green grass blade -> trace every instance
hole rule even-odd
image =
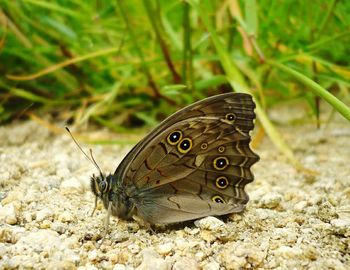
[[[251,35],[256,36],[258,27],[257,7],[256,0],[245,0],[244,5],[245,3],[245,17],[247,29],[248,34]]]
[[[272,61],[266,61],[270,64],[281,70],[282,70],[292,76],[305,85],[316,95],[321,97],[349,121],[350,121],[350,108],[345,104],[338,99],[328,91],[317,83],[312,80],[306,76],[297,71],[294,70],[285,65]]]

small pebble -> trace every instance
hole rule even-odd
[[[118,262],[122,264],[126,264],[133,256],[132,255],[129,251],[122,250],[119,254]]]
[[[36,221],[40,221],[38,222],[45,220],[43,219],[48,219],[48,218],[53,216],[53,212],[52,210],[48,208],[45,208],[37,212],[36,213]]]
[[[112,253],[108,255],[108,258],[110,262],[114,265],[117,265],[123,266],[125,265],[119,264],[118,264],[119,258],[119,254],[114,251],[112,251]]]
[[[279,206],[282,199],[282,197],[279,193],[273,192],[265,194],[261,199],[261,203],[260,201],[262,207],[270,209],[273,209]]]
[[[251,265],[255,267],[256,267],[261,264],[264,259],[266,255],[266,254],[257,247],[253,246],[249,244],[242,244],[244,245],[239,245],[234,251],[235,255],[239,256],[237,257],[242,257],[246,259],[249,263]]]
[[[98,268],[93,265],[89,263],[88,262],[85,266],[81,266],[76,269],[78,270],[98,270]]]
[[[350,220],[340,219],[334,219],[330,221],[331,224],[336,227],[341,228],[345,228],[343,229],[348,228],[349,230],[350,226]]]
[[[173,243],[169,242],[167,243],[166,243],[158,245],[156,249],[158,253],[162,255],[166,255],[170,253],[172,251],[173,247]]]
[[[40,250],[44,249],[44,247],[48,246],[55,247],[56,245],[60,245],[62,242],[61,238],[60,240],[57,233],[53,231],[49,230],[41,230],[37,231],[31,232],[21,237],[18,243],[17,242],[18,245],[23,244],[24,246],[29,245],[27,246],[35,249]]]
[[[125,265],[119,264],[115,264],[113,268],[113,270],[126,270],[126,269]]]
[[[181,258],[177,260],[174,264],[172,268],[172,270],[198,270],[200,269],[198,264],[194,259],[185,257],[186,258]]]
[[[200,252],[196,252],[194,258],[195,256],[196,261],[202,261],[206,255],[205,254],[203,251],[198,251]]]
[[[40,228],[43,229],[47,229],[51,227],[51,221],[47,220],[45,220],[40,224]]]
[[[88,259],[91,261],[95,261],[97,259],[98,255],[97,250],[95,249],[93,250],[88,253]]]
[[[281,246],[276,250],[274,252],[275,256],[279,256],[282,257],[286,259],[291,259],[301,255],[302,253],[303,252],[299,249],[301,248],[285,246]]]
[[[318,252],[316,248],[312,246],[308,245],[310,246],[307,246],[305,250],[303,250],[303,253],[306,258],[313,261],[317,259],[318,255]]]
[[[75,270],[76,268],[75,264],[73,262],[67,261],[58,261],[60,262],[55,261],[50,263],[49,262],[47,269],[58,269],[71,270]]]
[[[0,227],[0,244],[1,242],[5,243],[8,242],[12,242],[13,232],[9,227]]]
[[[220,264],[216,262],[212,261],[213,262],[210,262],[206,264],[201,268],[204,270],[220,270]]]
[[[256,210],[255,208],[255,215],[258,219],[262,221],[263,220],[269,219],[270,217],[274,215],[273,210],[261,208],[257,208]]]
[[[132,244],[128,246],[128,250],[133,254],[136,254],[140,252],[140,248],[139,245],[135,244]]]
[[[187,249],[189,245],[188,241],[182,238],[177,238],[179,239],[175,239],[175,242],[174,240],[177,249],[182,250],[186,249],[186,247]]]
[[[254,269],[258,267],[263,261],[266,256],[266,252],[262,251],[266,248],[256,246],[252,244],[248,243],[241,242],[241,243],[237,242],[233,243],[227,245],[225,249],[221,253],[222,260],[226,269],[252,268]]]
[[[77,179],[74,178],[70,178],[63,181],[60,186],[60,190],[62,195],[73,194],[75,193],[80,194],[84,192],[84,188],[81,182]]]
[[[28,223],[32,222],[33,220],[32,214],[28,212],[27,212],[23,214],[24,221]]]
[[[222,262],[224,267],[224,269],[241,269],[245,267],[247,263],[246,259],[242,257],[239,257],[229,253],[223,252],[225,253],[221,254],[222,258]]]
[[[195,226],[196,226],[201,229],[213,230],[214,231],[220,228],[225,226],[225,223],[217,218],[215,217],[209,216],[204,218],[203,218],[194,222]]]
[[[64,234],[66,231],[66,225],[60,222],[55,222],[51,224],[51,228],[54,232],[55,231],[60,234]]]
[[[5,205],[15,201],[19,201],[23,199],[24,195],[25,194],[21,191],[17,190],[12,190],[14,191],[10,191],[7,195],[1,202],[1,204]]]
[[[5,244],[4,243],[0,243],[0,258],[2,258],[6,253],[6,249],[7,249]]]
[[[142,253],[143,257],[142,262],[136,269],[137,270],[151,270],[149,269],[156,270],[169,270],[171,269],[169,263],[167,262],[163,259],[159,258],[159,255],[154,250],[150,248],[147,248],[142,251]]]
[[[307,201],[301,201],[299,202],[294,205],[294,210],[295,212],[299,212],[300,213],[304,211],[307,206],[308,202],[307,204]]]
[[[59,214],[58,219],[60,222],[67,223],[71,222],[75,220],[75,217],[70,213],[72,212],[64,211],[63,213]]]
[[[348,219],[332,219],[330,222],[331,225],[335,228],[337,233],[340,234],[344,235],[346,237],[350,237],[350,220]]]
[[[0,221],[2,221],[10,225],[15,225],[17,222],[18,211],[13,202],[9,203],[4,206],[0,207]]]
[[[213,243],[217,238],[213,232],[208,230],[202,230],[200,233],[201,238],[205,240],[205,241],[209,243]]]

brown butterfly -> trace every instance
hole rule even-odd
[[[134,147],[127,155],[113,174],[104,175],[93,160],[101,174],[91,178],[91,189],[96,197],[95,206],[98,198],[101,199],[108,212],[106,223],[107,227],[110,214],[123,219],[130,219],[134,214],[150,224],[166,224],[195,219],[211,215],[217,216],[243,211],[249,199],[244,189],[245,185],[253,181],[254,177],[250,169],[252,165],[258,161],[259,157],[250,149],[249,144],[251,140],[249,133],[254,127],[255,115],[254,111],[255,105],[250,95],[241,93],[227,93],[206,98],[182,109],[172,115],[165,120]]]

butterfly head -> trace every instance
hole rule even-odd
[[[66,129],[77,146],[86,157],[95,166],[99,173],[97,176],[93,175],[90,180],[90,184],[91,190],[95,196],[95,206],[91,215],[92,217],[97,207],[97,203],[98,199],[101,199],[103,203],[109,214],[125,219],[129,219],[133,215],[135,208],[135,206],[131,198],[126,193],[124,188],[120,186],[116,185],[119,181],[116,180],[116,176],[112,174],[107,175],[103,174],[100,168],[94,158],[92,154],[92,150],[90,148],[90,156],[86,153],[84,151],[75,139],[67,126]]]
[[[111,189],[112,175],[105,176],[104,174],[100,173],[100,175],[98,176],[93,175],[91,178],[90,183],[91,190],[95,196],[101,198],[101,200],[104,196],[105,194],[106,196]]]
[[[113,216],[117,216],[122,219],[127,220],[131,218],[135,211],[135,206],[131,198],[126,194],[124,189],[116,184],[116,180],[115,175],[110,174],[106,176],[102,173],[98,176],[93,175],[90,182],[91,190],[95,196],[97,201],[98,197],[103,202],[104,206]],[[96,208],[96,202],[95,205]]]

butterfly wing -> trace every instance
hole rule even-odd
[[[193,104],[179,111],[164,121],[129,153],[118,168],[115,174],[129,192],[135,203],[140,216],[151,223],[170,223],[193,219],[209,215],[221,215],[229,213],[242,211],[248,199],[244,189],[245,185],[254,180],[250,168],[259,158],[249,147],[250,138],[249,131],[253,129],[255,116],[254,111],[255,105],[250,95],[237,93],[229,93],[208,98]]]

